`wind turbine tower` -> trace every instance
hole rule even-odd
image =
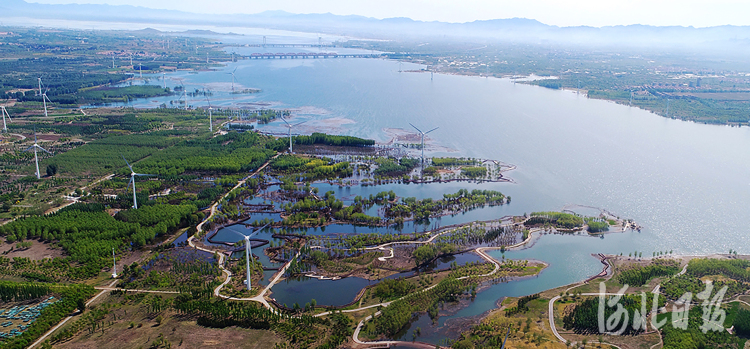
[[[292,144],[293,146],[292,136],[291,131],[292,133],[292,128],[306,122],[306,121],[301,122],[293,125],[291,124],[285,119],[284,120],[283,115],[281,118],[286,124],[289,130],[289,144],[290,142],[289,150],[291,155],[293,152],[293,151]]]
[[[0,106],[1,113],[3,118],[3,130],[4,132],[8,132],[6,124],[6,116],[12,123],[12,118],[11,120],[10,116],[7,111],[5,106]]]
[[[36,175],[37,179],[40,179],[40,173],[38,161],[38,156],[37,154],[38,150],[41,150],[48,153],[52,156],[52,153],[38,145],[36,133],[34,131],[34,138],[35,136],[34,144],[25,150],[26,151],[31,151],[33,148],[35,161],[36,169]]]
[[[434,128],[426,132],[422,132],[420,129],[413,125],[414,124],[409,123],[412,127],[416,129],[421,135],[421,156],[422,168],[424,168],[424,141],[425,135],[439,128],[439,127]]]
[[[231,74],[232,78],[232,83],[231,88],[233,92],[234,90],[234,84],[236,79],[235,77],[235,73],[237,69],[236,67],[232,72],[231,72],[227,74]]]
[[[207,97],[209,96],[207,94],[206,97],[209,107],[208,108],[209,116],[209,120],[210,132],[214,133],[213,132],[212,117],[212,107],[210,101],[211,100]]]
[[[117,278],[116,265],[116,260],[114,248],[112,249],[113,259],[113,269],[112,278]]]
[[[187,98],[186,89],[183,83],[183,80],[181,79],[175,79],[178,80],[180,83],[180,85],[182,89],[182,94],[178,99],[178,105],[180,100],[181,100],[184,102],[185,106],[185,110],[189,109],[188,108],[188,102]]]
[[[48,115],[47,106],[47,102],[48,100],[51,104],[52,103],[50,99],[47,97],[46,93],[49,89],[50,88],[46,88],[44,92],[42,92],[41,87],[42,81],[41,83],[41,78],[38,78],[39,88],[39,93],[41,97],[42,95],[44,109],[45,117],[49,116]]]
[[[46,117],[48,116],[47,105],[47,101],[50,101],[51,104],[51,100],[47,97],[46,92],[42,94],[45,116]]]
[[[126,163],[130,170],[131,171],[130,180],[128,184],[128,188],[132,183],[133,191],[133,200],[134,206],[133,204],[134,209],[138,209],[137,202],[136,194],[135,181],[135,177],[138,176],[154,176],[150,174],[143,174],[135,173],[132,167],[129,163],[124,157],[125,156],[121,155],[123,159]]]
[[[245,283],[248,291],[252,290],[251,289],[251,275],[250,260],[252,253],[251,251],[252,247],[249,239],[253,236],[257,234],[268,226],[268,223],[262,227],[255,230],[251,233],[247,235],[241,233],[231,228],[226,227],[231,231],[243,237],[245,241],[246,268],[246,278]]]

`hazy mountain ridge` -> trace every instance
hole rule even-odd
[[[112,21],[142,23],[184,24],[251,27],[300,31],[322,32],[333,34],[375,38],[410,39],[425,37],[437,37],[457,39],[466,38],[520,42],[554,42],[580,44],[622,44],[639,46],[662,45],[674,46],[732,42],[744,46],[750,37],[750,26],[721,26],[702,28],[675,26],[653,26],[636,24],[624,26],[591,27],[585,26],[563,27],[548,25],[532,19],[519,18],[484,20],[462,23],[450,23],[434,21],[427,22],[403,18],[378,19],[354,15],[341,16],[329,13],[313,14],[295,14],[283,11],[268,11],[256,14],[235,14],[231,15],[201,14],[172,10],[158,10],[128,5],[71,4],[57,5],[31,3],[21,0],[5,0],[3,6],[3,17],[24,17],[79,20]]]

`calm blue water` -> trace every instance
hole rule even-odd
[[[276,299],[280,303],[292,307],[295,302],[301,306],[313,299],[320,305],[343,305],[352,302],[359,291],[363,288],[376,281],[369,281],[363,278],[351,277],[345,278],[338,280],[321,280],[313,278],[303,277],[292,279],[288,279],[281,281],[272,288],[272,293],[271,297]]]
[[[652,251],[673,250],[678,254],[713,253],[731,249],[750,254],[750,246],[745,238],[750,217],[750,129],[703,125],[662,118],[649,112],[579,96],[574,93],[521,85],[506,80],[436,74],[432,82],[428,74],[398,73],[398,62],[369,59],[339,59],[335,60],[252,60],[229,64],[224,70],[197,74],[175,73],[170,76],[185,79],[186,88],[214,87],[213,105],[251,107],[253,103],[263,103],[267,107],[295,109],[296,120],[310,120],[297,130],[302,133],[325,131],[388,141],[384,128],[409,128],[408,121],[422,127],[441,127],[429,137],[446,150],[427,152],[431,156],[464,156],[496,159],[517,165],[518,169],[507,174],[517,183],[416,185],[342,188],[317,184],[322,193],[330,189],[338,196],[368,195],[393,188],[399,196],[437,197],[460,188],[496,189],[513,197],[511,205],[488,208],[439,220],[441,225],[488,219],[534,211],[561,209],[564,205],[576,204],[600,207],[636,221],[646,228],[640,233],[611,234],[602,239],[572,236],[544,236],[530,249],[505,253],[506,257],[540,259],[552,265],[537,278],[497,285],[479,294],[473,304],[451,317],[442,317],[439,326],[451,318],[476,315],[494,307],[499,297],[523,295],[578,281],[598,272],[601,266],[590,254],[641,251],[648,256]],[[343,281],[331,292],[331,283],[311,282],[304,291],[321,304],[333,292],[332,301],[348,302],[356,292],[355,281]],[[261,94],[230,96],[227,73],[235,69],[240,85],[262,89]],[[167,97],[133,102],[137,107],[152,107],[171,99]],[[309,282],[293,282],[284,287],[289,298]],[[264,130],[281,133],[285,131],[278,122],[260,127]],[[419,340],[437,341],[440,335]],[[196,100],[190,104],[200,106],[206,102]],[[404,69],[419,68],[414,65],[404,65]],[[284,297],[280,289],[274,295]],[[322,120],[339,120],[332,124]]]
[[[658,250],[672,249],[680,253],[706,253],[726,251],[731,248],[747,253],[750,247],[740,239],[748,231],[743,222],[750,221],[750,212],[744,208],[750,204],[750,153],[743,150],[750,148],[750,129],[705,125],[666,119],[645,111],[578,96],[573,93],[516,84],[505,80],[445,75],[437,75],[432,82],[426,74],[397,72],[398,64],[390,61],[367,59],[339,59],[335,60],[252,60],[229,64],[224,71],[182,75],[188,84],[199,86],[226,79],[226,72],[237,68],[237,75],[242,84],[263,89],[261,93],[233,98],[227,91],[215,91],[216,104],[239,105],[244,102],[267,102],[277,106],[315,111],[296,117],[300,120],[348,119],[355,122],[337,126],[343,133],[386,141],[385,128],[408,128],[407,120],[416,124],[442,127],[429,135],[440,145],[455,149],[457,153],[431,153],[427,155],[452,155],[500,159],[517,165],[518,169],[509,173],[517,184],[496,184],[498,189],[514,197],[507,211],[557,210],[567,204],[580,204],[606,208],[620,215],[635,219],[648,230],[647,237],[634,240],[626,249]],[[319,130],[319,124],[302,124],[299,132]],[[354,191],[381,191],[380,187],[350,188]],[[137,107],[153,105],[150,100],[136,102]],[[282,130],[277,122],[263,128]],[[413,186],[405,186],[406,191],[419,190]]]

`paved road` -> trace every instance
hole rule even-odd
[[[36,341],[27,348],[30,349],[38,345],[46,340],[46,338],[66,323],[76,315],[77,315],[81,312],[77,312],[72,315],[68,316],[54,327],[48,331]],[[97,299],[104,294],[110,290],[104,288],[102,291],[85,303],[87,307],[93,302]],[[118,280],[114,280],[109,286],[110,287],[114,286]]]
[[[121,291],[125,292],[146,293],[151,293],[172,294],[178,294],[181,292],[175,291],[154,290],[132,289],[119,288],[113,287],[108,286],[106,287],[93,287],[98,290],[109,291]]]
[[[358,325],[353,335],[353,339],[357,344],[378,345],[394,345],[399,343],[412,345],[415,343],[402,341],[382,341],[366,342],[360,341],[358,337],[361,329],[365,322],[380,314],[380,310],[374,314],[363,319]],[[494,268],[491,272],[481,275],[464,276],[456,279],[460,280],[472,277],[485,277],[490,276],[498,272],[501,267],[500,263],[485,253],[485,250],[492,249],[498,249],[494,247],[481,247],[473,250],[483,258],[489,262],[494,264]],[[391,301],[354,309],[344,310],[340,312],[354,312],[379,307],[387,307],[394,301]],[[437,286],[436,284],[418,292],[425,292]],[[531,238],[531,233],[526,241],[513,246],[519,246],[528,242]],[[314,316],[324,316],[329,314],[332,312],[325,312]],[[427,241],[432,241],[438,234],[432,237]],[[405,244],[409,242],[401,242]]]
[[[225,296],[220,293],[221,289],[231,281],[232,273],[224,267],[224,253],[201,247],[196,246],[193,241],[195,236],[192,236],[187,239],[189,245],[194,248],[207,252],[212,253],[218,252],[219,259],[218,264],[223,273],[226,275],[225,281],[214,289],[214,295],[226,299],[242,301],[255,301],[274,311],[276,310],[265,300],[264,296],[271,287],[279,280],[291,263],[292,259],[282,267],[268,286],[257,296],[250,298],[241,298]],[[197,227],[198,232],[203,231],[204,224],[210,220],[216,213],[218,205],[224,199],[234,190],[245,184],[248,179],[258,174],[269,165],[271,161],[281,155],[281,153],[277,153],[254,172],[241,180],[229,191],[211,206],[209,216],[204,219]],[[295,258],[300,254],[298,253]]]
[[[564,339],[558,332],[554,321],[554,302],[561,298],[559,295],[550,299],[549,304],[548,313],[550,328],[555,336],[559,340],[564,344],[568,344],[568,340]],[[582,293],[581,296],[599,296],[601,293]],[[606,344],[616,348],[621,349],[619,346],[609,343]],[[611,295],[617,295],[617,293],[605,293],[604,295],[610,296]]]

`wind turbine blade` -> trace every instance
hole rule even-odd
[[[427,134],[433,131],[438,129],[440,127],[437,127],[429,131],[425,132],[425,134]]]
[[[233,75],[236,71],[238,69],[236,68],[235,68],[232,72]]]
[[[134,172],[131,165],[129,163],[124,157],[125,156],[121,154],[121,156],[126,163],[129,168],[132,171],[130,172]]]
[[[302,124],[306,122],[307,122],[307,120],[302,122],[301,122],[294,125],[291,126],[297,126]]]
[[[254,229],[252,233],[246,236],[248,237],[248,238],[253,236],[256,235],[261,232],[271,224],[269,223],[259,228]]]
[[[158,175],[150,174],[143,174],[135,173],[136,176],[156,176]]]
[[[248,235],[243,234],[238,231],[234,229],[229,226],[224,227],[224,228],[242,237],[243,239],[248,237]]]
[[[25,152],[29,151],[35,148],[34,146],[30,146],[30,147],[23,151]]]
[[[40,146],[36,145],[35,145],[37,148],[41,150],[50,154],[50,155],[54,155],[52,153],[45,149]]]
[[[423,133],[420,129],[413,125],[414,124],[409,123],[410,125],[418,131],[421,133],[419,134],[423,134]]]
[[[290,127],[292,126],[287,120],[283,118],[283,116],[280,118]]]
[[[127,189],[129,189],[131,187],[131,183],[134,187],[134,177],[131,176],[131,177],[128,183]]]

